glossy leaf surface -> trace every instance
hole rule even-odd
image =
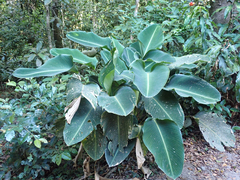
[[[84,149],[91,158],[96,161],[96,160],[100,159],[103,155],[107,146],[107,140],[105,136],[105,134],[104,136],[102,130],[99,126],[97,129],[98,130],[93,130],[91,134],[86,138],[82,141],[82,146],[83,144]]]
[[[54,48],[50,50],[50,52],[53,56],[57,56],[62,54],[71,55],[73,57],[73,61],[81,64],[85,64],[90,66],[91,67],[96,68],[98,61],[95,56],[92,58],[87,56],[81,52],[77,49],[61,48]]]
[[[169,54],[159,50],[153,50],[149,52],[148,52],[146,56],[145,55],[144,60],[148,59],[152,59],[154,62],[158,63],[162,62],[166,62],[171,63],[176,61],[174,57],[173,57]]]
[[[45,64],[38,68],[19,68],[13,72],[13,76],[20,78],[29,78],[45,76],[52,76],[65,72],[69,70],[73,67],[73,61],[72,56],[64,55],[60,55],[56,57],[47,61],[46,62]]]
[[[128,87],[124,86],[126,87],[121,87],[114,96],[109,96],[107,93],[103,92],[98,96],[98,104],[108,112],[123,116],[126,116],[131,113],[135,106],[136,98],[136,96],[133,90],[129,87]]]
[[[170,81],[166,86],[165,89],[168,90],[174,89],[178,95],[182,96],[183,97],[192,97],[198,102],[204,104],[212,104],[217,102],[220,101],[221,97],[221,95],[217,89],[204,80],[197,77],[179,74],[177,74],[173,76],[173,77]]]
[[[178,101],[173,94],[167,91],[162,90],[159,94],[151,98],[147,98],[143,97],[144,105],[145,109],[153,118],[163,120],[167,119],[172,120],[180,127],[178,128],[182,128],[184,123],[184,113]]]
[[[153,24],[146,28],[141,32],[138,35],[138,39],[141,43],[143,50],[143,56],[145,56],[146,55],[148,51],[158,48],[162,43],[164,39],[164,38],[161,26],[157,25],[158,24]]]
[[[67,38],[71,40],[84,46],[93,47],[101,47],[106,46],[110,48],[111,40],[110,38],[104,38],[97,35],[91,32],[79,31],[72,31],[66,34]]]
[[[71,122],[71,124],[68,124],[66,123],[63,133],[64,140],[67,145],[69,146],[77,143],[80,142],[88,136],[98,124],[100,124],[101,115],[103,112],[101,108],[99,107],[95,108],[97,109],[95,111],[94,109],[90,103],[86,99],[82,98],[81,101],[79,108],[75,114]]]
[[[128,146],[124,148],[122,152],[118,148],[114,154],[112,155],[108,149],[106,147],[105,156],[106,160],[110,168],[111,167],[118,165],[123,161],[124,161],[126,157],[127,157],[134,147],[136,141],[135,139],[128,141]]]
[[[148,118],[145,122],[143,128],[143,139],[144,143],[149,150],[154,156],[156,162],[161,170],[168,176],[175,179],[176,178],[181,174],[183,168],[184,158],[184,151],[182,137],[179,127],[172,121],[168,120],[158,120],[150,118]]]
[[[133,72],[135,77],[133,82],[137,87],[142,94],[146,97],[151,97],[155,96],[159,93],[166,83],[168,79],[169,75],[169,71],[170,72],[167,66],[159,64],[154,65],[151,70],[150,72],[146,72],[144,68],[144,62],[140,61],[142,60],[138,60],[133,63],[132,64],[132,69],[131,69]]]
[[[108,139],[111,143],[111,146],[108,146],[109,151],[110,149],[111,154],[114,154],[118,146],[119,150],[119,151],[123,152],[123,148],[127,146],[128,144],[128,132],[132,124],[132,117],[131,115],[124,117],[126,116],[120,116],[113,114],[105,112],[104,112],[101,119],[101,125],[102,123],[104,133]]]

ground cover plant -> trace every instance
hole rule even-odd
[[[101,48],[101,56],[105,64],[98,76],[89,76],[88,80],[82,81],[81,75],[77,75],[68,82],[67,98],[71,102],[67,109],[66,117],[67,121],[64,128],[63,133],[65,143],[69,146],[81,142],[85,150],[93,160],[99,160],[104,154],[107,162],[110,167],[115,166],[122,162],[128,155],[138,140],[140,140],[142,146],[148,149],[154,156],[156,162],[161,170],[166,173],[169,177],[176,178],[181,174],[183,166],[184,156],[183,144],[181,132],[184,122],[184,114],[182,108],[178,102],[177,96],[184,97],[191,97],[197,102],[203,104],[214,104],[220,100],[221,96],[217,89],[204,80],[192,75],[185,73],[178,74],[176,69],[187,68],[195,65],[194,63],[201,61],[206,62],[210,62],[209,56],[195,54],[179,57],[174,57],[160,50],[159,50],[164,40],[164,36],[161,26],[157,24],[152,24],[139,33],[137,37],[139,41],[132,43],[129,47],[125,47],[113,38],[103,38],[93,33],[89,33],[82,31],[72,31],[67,34],[68,38],[82,45],[95,48]],[[27,78],[43,76],[51,76],[71,70],[74,62],[96,67],[97,59],[88,57],[83,54],[77,49],[61,48],[54,48],[49,52],[55,57],[47,62],[42,66],[36,69],[32,68],[20,68],[15,71],[13,75],[22,78]],[[230,128],[216,114],[201,112],[196,115],[196,119],[205,137],[213,147],[223,150],[222,142],[225,146],[234,146],[235,140]],[[218,137],[214,137],[211,133],[216,134],[220,129],[224,129],[224,135],[225,139]],[[215,124],[217,119],[219,129],[211,130]]]

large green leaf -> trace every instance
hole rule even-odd
[[[101,56],[104,61],[105,65],[106,64],[111,60],[112,60],[112,56],[110,51],[103,49],[105,50],[103,50],[100,52]]]
[[[179,127],[180,128],[182,128],[184,123],[184,113],[178,101],[173,94],[167,91],[162,90],[159,94],[151,98],[147,98],[143,97],[144,105],[145,109],[153,118],[162,120],[169,119],[174,121]]]
[[[153,50],[149,52],[148,52],[146,56],[145,55],[144,60],[151,59],[155,62],[157,63],[164,62],[171,63],[176,61],[174,57],[173,57],[169,54],[159,50]]]
[[[125,80],[127,82],[135,80],[134,79],[134,75],[132,71],[128,70],[124,70],[120,75],[116,75],[115,73],[114,80],[115,81]]]
[[[74,99],[80,96],[81,95],[87,99],[91,104],[94,109],[97,107],[97,96],[99,95],[100,91],[100,87],[96,84],[89,84],[83,85],[79,79],[75,78],[74,78],[69,81],[67,91],[67,99],[70,100]]]
[[[149,150],[154,156],[156,162],[161,170],[168,176],[175,179],[176,178],[181,174],[183,168],[184,158],[184,151],[182,137],[179,127],[172,121],[168,120],[158,120],[150,118],[148,118],[145,122],[143,126],[143,141],[146,146]]]
[[[141,57],[143,55],[143,51],[141,43],[138,41],[136,42],[131,44],[130,47],[136,50],[136,51]]]
[[[110,168],[111,167],[118,165],[123,161],[124,161],[126,157],[127,157],[134,147],[135,143],[136,143],[136,139],[135,139],[128,141],[128,146],[126,147],[124,147],[123,152],[119,151],[119,148],[117,148],[116,152],[112,155],[108,149],[109,148],[106,148],[105,153],[105,157],[107,162]]]
[[[108,149],[110,150],[111,154],[114,154],[117,148],[119,148],[119,151],[123,152],[123,148],[127,146],[128,144],[128,132],[132,125],[132,117],[131,115],[127,116],[118,116],[118,115],[105,112],[104,112],[101,119],[101,123],[103,127],[103,131],[105,135],[108,139],[110,141],[110,145],[108,145]]]
[[[136,60],[140,58],[139,57],[137,53],[137,51],[136,53],[133,49],[132,51],[132,48],[125,48],[122,55],[122,59],[124,60],[128,67],[129,66],[130,66],[131,63]]]
[[[84,149],[91,158],[96,161],[97,160],[101,158],[104,153],[105,150],[107,145],[107,140],[100,127],[98,127],[97,130],[93,130],[91,134],[86,138],[82,141],[82,144]]]
[[[177,61],[169,65],[169,68],[173,69],[176,68],[180,67],[185,64],[186,65],[192,64],[199,61],[209,62],[211,61],[209,57],[210,56],[197,54],[191,54],[193,55],[188,55],[180,57],[175,57],[176,60]]]
[[[162,43],[164,39],[163,32],[161,26],[156,24],[153,24],[146,28],[141,32],[138,35],[138,40],[142,43],[143,51],[143,56],[145,56],[146,55],[148,51],[158,48]]]
[[[170,72],[167,66],[159,64],[155,64],[152,68],[150,72],[146,72],[144,68],[144,62],[140,60],[136,60],[136,61],[132,63],[132,69],[131,69],[133,72],[135,77],[133,82],[137,87],[142,94],[146,97],[152,97],[158,94],[167,82],[169,76],[169,72]]]
[[[113,61],[109,61],[107,65],[100,71],[99,75],[98,80],[101,86],[109,93],[111,92],[111,88],[114,77],[115,69],[115,65],[114,67]]]
[[[224,148],[223,143],[225,146],[234,147],[235,145],[235,138],[232,130],[230,126],[226,124],[224,119],[223,118],[218,116],[217,114],[209,112],[200,112],[195,115],[195,117],[199,119],[197,121],[199,124],[200,129],[206,141],[209,142],[210,146],[219,150],[220,151],[224,151]]]
[[[45,64],[38,68],[20,68],[16,69],[13,73],[13,76],[20,78],[28,78],[44,76],[52,76],[65,72],[69,70],[73,67],[73,61],[72,56],[64,55],[60,55],[47,61]]]
[[[131,113],[135,106],[136,98],[136,96],[133,90],[129,87],[125,86],[126,87],[121,87],[114,96],[109,96],[107,93],[103,92],[98,96],[98,104],[106,110],[107,112],[112,113],[123,116],[126,116]]]
[[[73,61],[81,64],[85,64],[90,66],[94,68],[96,68],[98,61],[96,58],[97,57],[92,58],[87,56],[81,52],[77,49],[61,48],[54,48],[50,50],[50,52],[53,56],[57,56],[62,54],[71,55],[73,57]]]
[[[104,38],[97,35],[91,32],[79,31],[72,31],[66,34],[67,38],[84,46],[95,47],[101,47],[108,46],[106,47],[110,48],[111,40],[110,38]]]
[[[165,89],[168,90],[174,89],[178,95],[182,96],[183,97],[192,97],[198,102],[204,104],[212,104],[217,102],[220,101],[221,97],[221,95],[218,90],[207,82],[200,78],[188,75],[176,74],[171,78],[170,82],[166,85]]]
[[[66,123],[63,133],[65,143],[69,146],[77,143],[82,141],[84,139],[92,132],[95,127],[96,130],[96,126],[101,123],[100,122],[101,116],[103,112],[102,108],[98,107],[94,110],[94,109],[90,103],[86,99],[82,98],[81,101],[79,108],[75,114],[71,121],[71,125]]]

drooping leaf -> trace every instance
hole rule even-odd
[[[141,142],[140,142],[139,138],[137,138],[136,143],[136,155],[137,161],[138,169],[140,169],[145,161],[144,154],[141,146]]]
[[[64,108],[64,112],[68,111],[67,112],[65,115],[65,119],[66,118],[68,124],[70,124],[72,119],[79,107],[81,99],[81,96],[79,96],[79,97],[73,100],[68,106]]]
[[[146,97],[152,97],[158,94],[167,82],[169,76],[169,72],[170,72],[167,66],[159,64],[154,65],[151,70],[150,72],[146,72],[144,68],[144,62],[141,61],[141,60],[137,60],[133,63],[132,64],[132,69],[131,69],[133,72],[135,77],[133,82],[138,88],[141,93]]]
[[[221,100],[221,95],[217,89],[204,80],[197,77],[179,74],[175,74],[171,79],[169,83],[166,85],[165,90],[169,90],[174,89],[178,95],[182,96],[183,97],[192,97],[198,102],[202,104],[213,104]]]
[[[114,63],[113,65],[113,61],[109,61],[107,65],[100,71],[99,75],[98,80],[101,86],[110,94],[111,90],[112,83],[114,78],[115,68]]]
[[[91,32],[79,31],[72,31],[68,33],[67,33],[66,37],[75,42],[80,44],[84,46],[93,47],[102,47],[107,46],[108,48],[112,47],[110,46],[111,42],[111,39],[107,37],[108,38],[104,38],[97,35]]]
[[[132,117],[131,115],[127,116],[118,116],[118,115],[105,112],[104,112],[101,119],[101,123],[103,127],[103,131],[105,135],[111,143],[111,148],[109,145],[108,148],[110,151],[110,152],[114,154],[118,146],[119,151],[123,152],[123,148],[127,146],[128,144],[128,131],[132,124]]]
[[[100,52],[101,56],[104,61],[105,65],[106,64],[111,60],[112,60],[112,56],[110,51],[103,49],[105,50],[103,50]]]
[[[94,109],[90,103],[86,99],[82,98],[81,101],[79,108],[72,119],[71,124],[68,124],[66,123],[63,133],[65,143],[69,146],[77,143],[80,142],[88,136],[98,124],[100,124],[101,115],[103,111],[100,107],[97,107],[94,111]]]
[[[167,91],[162,90],[159,94],[151,98],[147,98],[143,97],[144,105],[145,109],[152,117],[156,119],[163,120],[167,119],[172,120],[178,125],[180,129],[183,127],[184,121],[184,113],[178,101],[173,94]]]
[[[91,67],[96,68],[98,61],[95,56],[92,58],[87,56],[81,52],[77,49],[61,48],[54,48],[50,50],[50,52],[53,56],[57,56],[63,54],[69,55],[73,57],[73,61],[81,64],[85,64],[90,66]]]
[[[122,58],[125,62],[127,65],[128,66],[130,66],[131,63],[136,60],[140,58],[139,57],[137,53],[132,50],[132,48],[125,48],[123,51]]]
[[[140,41],[143,48],[143,56],[145,56],[149,50],[152,50],[158,48],[162,43],[164,39],[163,32],[161,26],[156,24],[153,24],[146,28],[141,32],[138,35],[138,40]]]
[[[136,140],[134,139],[129,141],[127,147],[125,147],[124,146],[123,151],[120,151],[118,147],[114,154],[113,156],[112,156],[109,150],[107,149],[109,148],[106,148],[105,153],[105,157],[107,162],[110,168],[111,167],[118,165],[123,161],[124,161],[126,157],[127,157],[134,147]]]
[[[70,100],[74,99],[80,96],[81,95],[87,99],[91,104],[93,108],[96,108],[97,106],[97,96],[99,95],[100,91],[100,87],[96,84],[85,84],[87,85],[82,84],[80,80],[76,78],[72,78],[69,82],[67,86],[67,99]]]
[[[145,122],[143,126],[143,139],[144,143],[152,154],[154,155],[155,159],[156,162],[161,170],[168,176],[174,179],[178,177],[181,173],[183,168],[184,158],[184,151],[182,137],[179,127],[172,121],[168,120],[158,120],[150,118],[148,118]]]
[[[114,96],[109,96],[107,93],[103,92],[98,96],[98,102],[99,106],[103,107],[107,112],[116,114],[122,116],[126,116],[131,113],[135,106],[136,100],[136,96],[134,92],[130,87],[124,86],[125,87],[121,87]]]
[[[99,127],[98,126],[97,130],[93,130],[91,134],[86,138],[82,141],[82,146],[83,144],[84,149],[91,158],[96,161],[97,160],[101,158],[105,151],[107,145],[107,141],[106,137],[103,133],[102,129]]]
[[[200,112],[195,115],[195,117],[199,119],[196,121],[198,121],[201,132],[202,132],[205,139],[210,145],[210,146],[219,150],[220,151],[224,151],[224,148],[223,143],[225,146],[234,147],[235,143],[235,138],[232,130],[230,126],[226,124],[224,119],[222,118],[224,117],[219,117],[217,114],[209,112]]]
[[[47,61],[45,64],[38,68],[20,68],[16,69],[13,73],[13,76],[20,78],[28,78],[44,76],[52,76],[65,72],[69,70],[73,67],[73,61],[72,56],[64,55],[60,55],[56,57]]]
[[[149,52],[148,52],[144,58],[144,60],[151,59],[155,62],[157,63],[164,62],[172,63],[176,61],[174,57],[173,57],[169,54],[159,50],[153,50]]]
[[[185,64],[192,64],[199,61],[209,62],[211,61],[209,57],[210,56],[197,54],[191,54],[193,55],[188,55],[180,57],[175,57],[176,62],[174,62],[168,66],[170,67],[168,68],[172,69],[180,67]]]

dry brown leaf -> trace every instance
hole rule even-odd
[[[89,165],[90,161],[90,157],[89,156],[84,160],[83,165],[84,178],[87,178],[89,176],[90,172],[90,166]]]
[[[141,169],[144,175],[144,180],[147,180],[149,176],[150,176],[152,172],[149,168],[142,166]]]
[[[64,111],[66,112],[68,109],[68,111],[65,115],[65,117],[67,121],[68,124],[70,124],[73,117],[76,112],[77,111],[80,104],[81,98],[81,96],[79,96],[79,97],[75,99],[66,107],[65,107]]]
[[[139,138],[137,138],[136,145],[136,155],[137,161],[138,169],[140,169],[145,161],[144,155],[141,145]]]

